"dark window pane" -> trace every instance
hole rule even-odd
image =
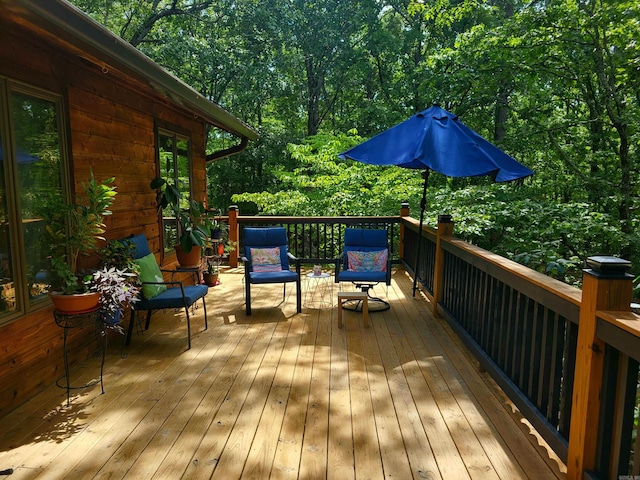
[[[158,156],[160,164],[161,177],[173,184],[177,185],[178,189],[182,195],[181,208],[185,209],[189,207],[190,192],[189,139],[179,136],[171,132],[162,131],[158,136]],[[163,213],[163,224],[164,252],[170,252],[178,242],[179,232],[179,228],[173,212],[170,208],[166,208]]]
[[[0,138],[0,290],[0,315],[6,314],[15,310],[16,306],[14,279],[9,231],[10,224],[9,219],[7,201],[7,192],[4,177],[5,179],[6,162],[8,158],[7,154],[3,146],[2,138]]]
[[[47,276],[48,260],[48,246],[45,235],[45,220],[52,209],[64,202],[61,174],[60,134],[58,130],[58,113],[56,103],[19,93],[13,93],[11,98],[12,104],[11,113],[16,143],[16,167],[17,190],[22,226],[23,241],[26,254],[26,285],[31,304],[48,292]]]

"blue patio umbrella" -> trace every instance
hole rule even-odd
[[[426,192],[429,172],[433,170],[450,177],[491,176],[495,181],[502,182],[522,179],[534,173],[461,122],[457,116],[443,109],[439,106],[434,105],[362,143],[339,154],[342,159],[350,159],[374,165],[397,166],[405,168],[425,170],[419,229],[419,246],[422,235],[422,227],[426,205]],[[416,272],[414,276],[413,293],[415,296],[420,250],[418,247],[416,262]]]
[[[18,149],[17,154],[17,162],[20,164],[26,164],[33,163],[39,161],[39,158],[31,155],[21,149]],[[4,161],[4,151],[1,139],[0,140],[0,161]]]

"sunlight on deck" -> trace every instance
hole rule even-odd
[[[210,328],[204,332],[202,307],[192,319],[192,349],[187,351],[186,326],[183,313],[155,313],[149,331],[135,333],[125,359],[120,356],[121,337],[111,332],[105,368],[105,394],[101,396],[99,386],[72,392],[71,406],[66,408],[66,392],[54,385],[3,419],[0,469],[14,468],[12,479],[107,478],[147,479],[326,478],[342,480],[352,478],[445,478],[544,479],[564,478],[564,468],[488,376],[478,372],[478,366],[444,322],[432,318],[425,298],[411,296],[411,281],[403,270],[395,271],[391,287],[376,286],[376,294],[387,298],[393,307],[388,311],[371,313],[371,328],[364,329],[361,313],[345,311],[345,329],[337,329],[337,307],[318,309],[304,308],[302,314],[295,314],[295,286],[288,286],[286,299],[282,303],[282,285],[253,286],[253,316],[245,316],[241,269],[224,272],[221,285],[211,288],[207,300]],[[95,358],[72,370],[72,383],[85,383],[97,374]],[[335,301],[339,286],[330,283]]]

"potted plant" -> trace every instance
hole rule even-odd
[[[215,286],[219,284],[219,266],[217,258],[213,257],[207,257],[206,266],[205,270],[203,272],[203,279],[204,283],[208,286]]]
[[[118,240],[109,240],[105,246],[98,251],[101,261],[101,267],[114,267],[120,270],[126,271],[135,275],[138,275],[138,266],[134,259],[135,245],[129,242],[125,242]]]
[[[138,300],[140,289],[135,282],[137,275],[129,271],[105,266],[93,273],[91,290],[100,294],[100,306],[103,322],[111,326],[119,324],[123,309],[132,307],[134,303]]]
[[[90,291],[91,275],[82,275],[78,268],[78,260],[81,255],[87,255],[95,250],[98,240],[105,240],[101,235],[105,232],[104,217],[112,213],[109,209],[115,198],[116,194],[113,177],[97,183],[91,170],[90,180],[82,183],[84,198],[82,203],[61,204],[52,210],[46,226],[46,232],[49,238],[50,258],[49,294],[57,310],[67,313],[96,309],[99,301],[99,293]]]
[[[178,234],[179,244],[175,245],[178,262],[184,267],[190,267],[199,266],[203,247],[206,245],[207,239],[214,225],[206,214],[206,209],[203,203],[195,200],[191,201],[188,208],[182,209],[180,203],[183,196],[176,186],[159,177],[151,181],[150,187],[156,191],[156,201],[159,215],[167,206],[172,210],[178,223]]]
[[[210,237],[212,240],[221,241],[228,239],[228,224],[222,222],[222,217],[221,212],[219,209],[215,218],[211,222],[211,226]]]
[[[205,268],[203,272],[203,277],[204,283],[211,287],[220,284],[219,278],[220,262],[223,256],[236,248],[236,242],[229,240],[228,233],[228,226],[217,220],[214,222],[214,225],[219,225],[221,235],[216,235],[214,230],[212,230],[211,238],[207,242],[204,255],[205,259]]]

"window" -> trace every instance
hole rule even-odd
[[[185,135],[179,134],[167,128],[159,127],[157,131],[157,153],[160,172],[160,176],[170,183],[175,184],[182,195],[181,208],[188,209],[191,196],[191,183],[190,170],[191,150],[190,139]],[[162,217],[162,225],[164,252],[172,251],[177,242],[180,235],[179,226],[170,208],[165,208]]]
[[[0,125],[0,321],[18,313],[25,313],[44,299],[48,291],[48,252],[45,230],[47,213],[52,207],[65,201],[65,190],[63,186],[63,147],[61,130],[62,108],[60,98],[0,79],[0,110],[3,121]]]

